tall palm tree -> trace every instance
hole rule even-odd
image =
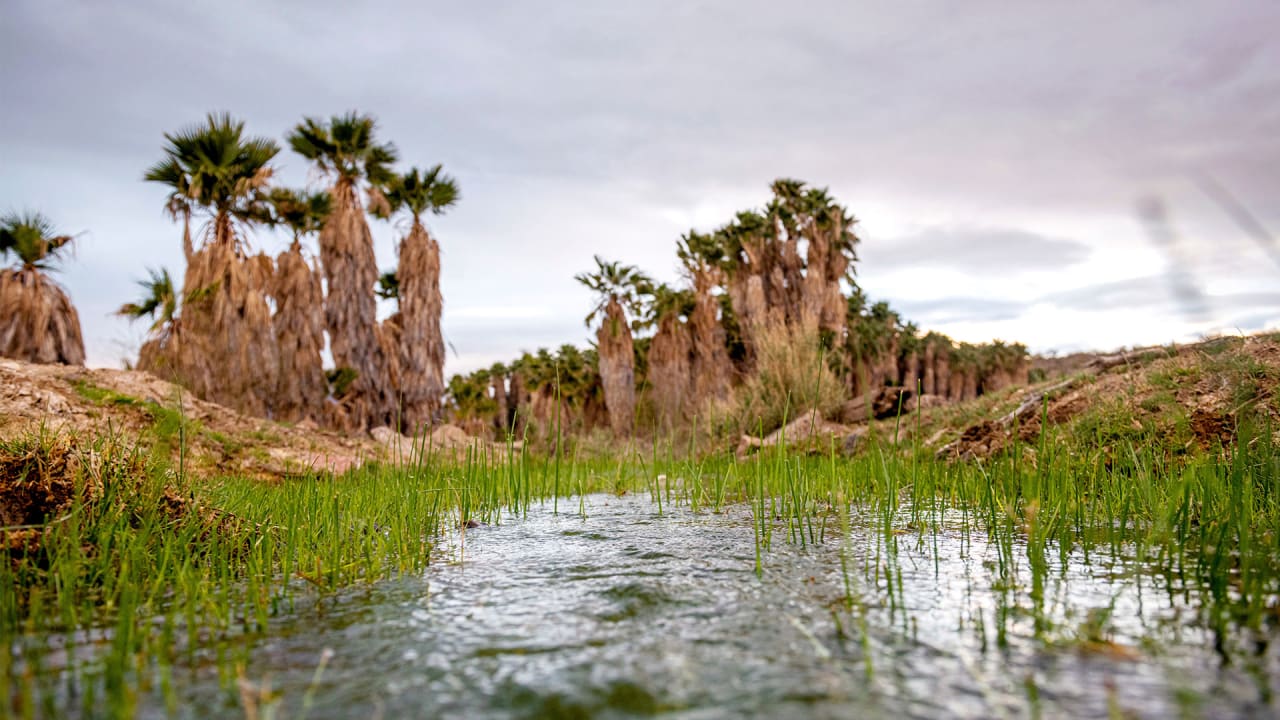
[[[170,215],[184,219],[184,249],[188,260],[183,284],[182,319],[184,338],[168,367],[150,367],[147,359],[140,357],[139,366],[187,384],[198,396],[253,414],[266,415],[275,389],[276,351],[265,290],[267,257],[249,257],[245,250],[245,230],[268,219],[267,186],[273,171],[271,164],[280,147],[268,138],[245,136],[243,123],[226,114],[209,114],[204,122],[166,135],[165,158],[147,171],[144,179],[168,186],[170,191],[165,206]],[[188,222],[195,213],[208,217],[199,246],[191,241]]]
[[[82,365],[84,361],[84,347],[78,315],[66,292],[47,275],[54,265],[71,246],[73,238],[56,230],[48,219],[37,213],[13,213],[0,217],[0,260],[12,254],[16,264],[0,271],[0,356],[38,363]]]
[[[459,200],[459,189],[454,179],[444,174],[438,164],[423,172],[414,167],[404,174],[392,177],[386,187],[387,208],[392,214],[406,212],[411,220],[410,229],[399,244],[394,286],[399,305],[398,334],[398,356],[400,367],[400,387],[403,421],[406,426],[414,429],[438,419],[444,390],[445,347],[440,325],[443,301],[440,289],[440,252],[438,243],[431,237],[422,221],[424,213],[441,214]]]
[[[293,150],[312,162],[333,184],[331,190],[333,209],[319,234],[320,256],[327,283],[325,315],[334,364],[356,373],[348,398],[346,423],[357,428],[398,423],[398,353],[390,336],[376,322],[377,301],[373,290],[378,274],[371,233],[359,194],[364,190],[373,210],[386,211],[386,201],[381,189],[392,178],[391,166],[398,156],[392,143],[378,143],[374,118],[353,111],[327,120],[307,117],[286,138]]]
[[[596,271],[574,276],[577,280],[598,295],[598,302],[585,319],[589,328],[598,316],[604,315],[596,334],[600,376],[603,384],[605,402],[613,431],[620,436],[630,434],[633,424],[636,398],[635,393],[635,366],[632,330],[628,317],[639,318],[643,310],[642,295],[652,291],[652,281],[636,267],[603,260],[595,255]]]
[[[270,291],[277,307],[273,316],[273,326],[278,352],[278,369],[275,415],[279,419],[293,422],[308,419],[322,422],[328,386],[323,369],[324,327],[323,296],[319,272],[302,252],[302,238],[320,231],[332,209],[331,196],[326,192],[307,192],[276,187],[270,194],[273,223],[287,227],[292,232],[292,241],[288,249],[277,256]]]

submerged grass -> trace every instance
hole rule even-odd
[[[884,602],[895,621],[909,627],[898,555],[902,542],[927,550],[944,533],[981,536],[995,551],[992,592],[999,599],[993,613],[973,618],[973,631],[998,648],[1008,643],[1008,626],[1020,613],[1032,613],[1035,635],[1046,643],[1105,644],[1105,617],[1092,613],[1079,626],[1055,627],[1045,603],[1045,584],[1079,558],[1133,558],[1199,612],[1199,622],[1217,637],[1220,652],[1229,656],[1241,635],[1275,626],[1280,592],[1280,459],[1270,425],[1240,427],[1231,446],[1189,455],[1172,455],[1145,436],[1112,432],[1102,412],[1096,425],[1055,428],[986,462],[945,463],[917,445],[876,444],[857,457],[794,454],[781,444],[745,461],[729,455],[701,457],[654,449],[649,458],[586,460],[577,457],[533,456],[512,441],[500,450],[474,450],[459,458],[419,447],[416,462],[403,466],[368,466],[340,477],[317,476],[275,484],[233,477],[193,483],[152,449],[107,436],[81,447],[63,472],[76,488],[55,516],[45,517],[33,540],[28,528],[3,530],[9,557],[0,566],[0,640],[13,650],[0,656],[0,692],[14,716],[133,714],[144,699],[175,709],[175,669],[214,665],[231,702],[241,702],[237,683],[254,638],[270,633],[271,620],[354,585],[422,572],[432,563],[459,559],[440,553],[440,540],[476,524],[516,521],[541,502],[560,512],[559,498],[577,496],[576,512],[586,513],[585,495],[601,492],[649,493],[657,508],[680,503],[697,512],[719,513],[735,503],[751,509],[758,573],[768,573],[767,556],[775,540],[800,545],[839,542],[844,598],[831,610],[842,633],[867,639],[867,602]],[[0,445],[0,456],[46,452],[64,440],[41,435]],[[848,537],[856,531],[876,535],[875,556],[859,559],[848,551]]]

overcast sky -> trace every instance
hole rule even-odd
[[[1199,333],[1280,327],[1280,254],[1227,209],[1234,200],[1268,233],[1280,227],[1280,4],[1272,2],[873,3],[861,2],[473,2],[79,2],[8,0],[0,15],[0,210],[36,208],[82,239],[60,276],[80,311],[90,365],[114,366],[135,353],[143,331],[111,316],[151,265],[181,273],[180,229],[162,214],[165,188],[140,181],[145,168],[162,158],[163,135],[223,109],[247,121],[249,132],[279,139],[302,117],[357,109],[374,114],[408,166],[441,163],[461,184],[462,202],[429,224],[443,247],[444,322],[451,374],[564,342],[585,343],[589,295],[571,276],[592,266],[592,253],[638,265],[661,279],[676,278],[675,241],[690,226],[706,230],[767,199],[770,180],[785,175],[827,187],[860,219],[859,282],[874,299],[887,299],[908,318],[961,340],[1015,339],[1044,352],[1194,339]],[[317,181],[301,157],[282,151],[277,177],[290,185]],[[396,226],[373,223],[380,267],[393,266]],[[275,254],[285,246],[283,237],[258,232],[250,243]]]

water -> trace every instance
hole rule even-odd
[[[458,534],[425,576],[378,583],[300,605],[253,639],[242,683],[219,683],[214,658],[174,672],[180,715],[243,717],[246,697],[262,717],[310,717],[614,718],[659,715],[676,718],[759,717],[1105,717],[1112,711],[1138,717],[1273,717],[1280,665],[1271,636],[1234,636],[1233,644],[1250,649],[1225,664],[1193,612],[1156,577],[1125,558],[1087,564],[1074,554],[1063,571],[1054,552],[1039,611],[1030,597],[1025,548],[1016,550],[1020,565],[1007,571],[1009,591],[992,590],[1000,576],[997,551],[980,531],[965,532],[957,514],[946,515],[937,532],[882,534],[872,518],[854,519],[847,545],[851,601],[840,569],[841,543],[831,522],[825,527],[826,542],[804,548],[784,542],[785,526],[779,522],[760,578],[755,574],[755,541],[749,509],[741,505],[716,514],[666,506],[661,516],[647,497],[588,496],[585,516],[542,509]],[[157,698],[143,713],[163,717],[166,708]]]

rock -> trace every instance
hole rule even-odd
[[[830,450],[833,441],[840,450],[846,454],[856,451],[860,446],[866,432],[865,428],[855,429],[841,424],[828,421],[813,411],[806,411],[800,415],[798,419],[762,439],[746,435],[741,437],[737,450],[739,456],[745,456],[754,450],[775,446],[783,442],[790,448],[795,448],[805,451],[825,452]]]
[[[380,426],[370,430],[370,436],[380,444],[391,447],[396,445],[397,443],[407,447],[413,442],[410,439],[402,435],[391,428],[386,426]]]
[[[933,408],[942,406],[947,404],[947,399],[939,395],[929,394],[925,394],[910,399],[905,402],[903,408],[903,414],[906,415],[914,413],[918,410],[927,410]]]
[[[845,436],[842,442],[842,451],[844,455],[850,456],[858,452],[863,446],[867,432],[866,428],[861,428],[851,432]]]
[[[903,414],[908,414],[907,405],[916,393],[912,389],[900,387],[883,387],[873,393],[864,394],[844,404],[838,413],[837,418],[840,422],[847,423],[867,422],[869,414],[873,419],[883,419],[897,415],[900,409]]]

